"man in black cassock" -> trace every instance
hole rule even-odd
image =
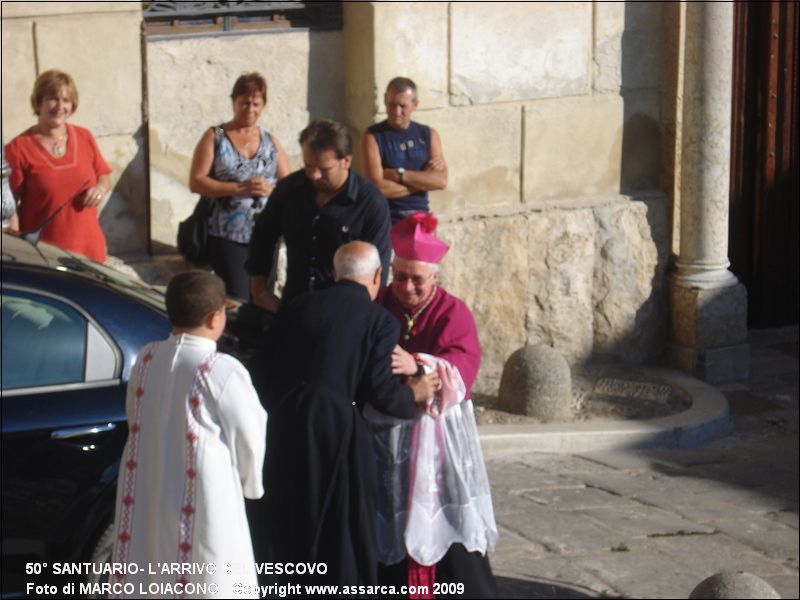
[[[253,369],[256,383],[268,413],[267,450],[264,471],[266,495],[256,511],[253,536],[257,562],[326,562],[327,574],[302,578],[288,573],[277,582],[368,585],[377,583],[377,570],[375,522],[377,485],[371,433],[361,411],[367,401],[383,413],[402,418],[413,418],[416,404],[432,396],[439,382],[437,375],[412,378],[405,384],[391,372],[392,351],[400,332],[398,323],[386,310],[373,303],[381,282],[381,267],[377,249],[369,243],[357,241],[342,246],[333,257],[337,283],[330,288],[301,295],[282,308],[273,322],[266,350]]]

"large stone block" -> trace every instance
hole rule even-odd
[[[535,203],[554,198],[596,196],[618,193],[620,187],[624,114],[622,98],[616,95],[605,95],[579,99],[564,99],[557,101],[544,101],[525,106],[524,155],[524,202]]]
[[[375,25],[374,12],[376,3],[343,2],[344,74],[346,84],[344,92],[344,114],[347,125],[357,131],[361,131],[374,122],[379,103],[375,69]]]
[[[331,118],[343,120],[343,56],[341,32],[324,32],[292,31],[265,34],[151,41],[147,43],[150,125],[159,130],[160,140],[165,149],[190,157],[198,140],[208,127],[230,120],[232,115],[230,93],[236,79],[244,72],[258,71],[268,80],[268,104],[261,116],[261,124],[277,136],[292,161],[296,164],[301,152],[296,138],[311,118]]]
[[[132,12],[140,12],[140,8],[135,3],[125,2],[101,1],[96,2],[92,1],[50,2],[4,2],[2,9],[3,18],[38,17],[83,14]]]
[[[589,91],[591,77],[592,3],[469,2],[451,4],[450,58],[451,62],[450,89],[452,104],[460,105],[580,95]]]
[[[527,307],[527,343],[531,345],[543,343],[557,349],[572,365],[591,356],[593,345],[593,293],[596,223],[591,209],[572,210],[553,210],[541,213],[533,213],[528,216],[528,253],[529,257]]]
[[[621,39],[621,85],[622,89],[658,88],[661,82],[662,51],[661,42],[661,33],[659,29],[641,32],[626,30]],[[654,2],[646,2],[650,6],[658,6],[657,10],[661,10],[662,3]],[[636,3],[625,3],[628,5]]]
[[[625,29],[625,3],[613,2],[595,2],[594,21],[595,26],[593,63],[594,73],[594,89],[601,92],[618,93],[622,82],[622,36]]]
[[[80,103],[72,121],[89,128],[96,136],[134,134],[142,124],[142,92],[140,36],[141,13],[138,9],[120,13],[38,18],[36,22],[36,41],[39,71],[55,68],[68,72],[74,79],[80,93]]]
[[[662,43],[662,16],[664,3],[654,2],[595,2],[594,69],[594,89],[601,92],[617,92],[621,89],[659,88],[661,81]]]
[[[513,351],[525,344],[526,293],[528,273],[527,239],[527,225],[524,217],[501,218],[446,222],[440,225],[439,234],[451,247],[442,264],[442,283],[447,290],[466,302],[473,312],[477,325],[483,353],[480,373],[474,388],[475,392],[495,394],[497,390],[504,363]]]
[[[643,33],[657,33],[663,26],[663,21],[664,3],[656,2],[631,2],[625,4],[625,29],[631,31]]]
[[[113,187],[112,192],[100,214],[100,222],[107,239],[109,254],[121,254],[146,251],[148,242],[147,204],[148,200],[145,183],[146,175],[146,163],[142,136],[140,132],[135,135],[108,136],[97,138],[101,152],[112,170],[111,178]]]
[[[667,364],[672,368],[686,372],[702,380],[712,384],[739,382],[746,382],[749,377],[749,344],[744,344],[712,349],[701,349],[684,347],[672,343],[667,346]]]
[[[150,187],[151,237],[154,241],[171,246],[175,245],[178,224],[192,212],[199,196],[189,191],[188,182],[192,156],[181,152],[169,143],[169,134],[163,131],[160,126],[153,125],[149,128],[150,166]]]
[[[618,93],[622,89],[658,88],[661,83],[662,40],[661,35],[663,3],[653,2],[594,2],[594,52],[593,56],[594,80],[593,86],[596,91]]]
[[[650,196],[584,199],[582,208],[552,208],[513,215],[444,220],[439,233],[452,246],[443,264],[443,283],[448,290],[465,300],[475,313],[485,359],[475,390],[480,393],[496,394],[503,365],[513,351],[524,345],[546,344],[556,349],[573,365],[589,358],[595,352],[638,363],[660,357],[664,344],[668,314],[665,272],[669,256],[667,201],[661,193]]]
[[[2,135],[4,144],[36,122],[29,99],[37,73],[33,33],[33,21],[28,19],[5,19],[7,4],[3,4],[2,35]]]
[[[597,92],[624,94],[624,122],[621,192],[660,188],[662,137],[661,115],[662,51],[661,33],[662,3],[628,3],[596,2],[595,7],[594,88]]]
[[[594,208],[596,226],[594,275],[592,297],[594,312],[594,352],[613,356],[628,362],[639,363],[658,358],[663,349],[667,334],[668,308],[664,275],[668,258],[668,214],[665,197],[659,196],[645,201],[623,200],[610,205]]]
[[[642,89],[624,92],[624,123],[622,147],[622,158],[620,188],[623,193],[630,193],[638,191],[660,189],[662,175],[662,150],[664,150],[664,126],[661,121],[661,94],[658,90]]]
[[[170,137],[168,132],[163,131],[163,125],[150,124],[149,133],[150,163],[151,171],[163,173],[188,188],[188,183],[192,159],[192,154],[181,152],[169,142]]]
[[[459,214],[463,209],[485,210],[499,207],[519,205],[520,196],[521,118],[519,106],[477,107],[419,113],[419,120],[436,128],[440,135],[449,170],[449,183],[446,190],[429,194],[432,210],[441,214]]]
[[[185,180],[177,180],[166,173],[151,168],[151,192],[150,196],[151,224],[151,238],[156,242],[175,247],[178,224],[190,215],[199,199],[199,195],[192,193],[187,186]]]
[[[626,27],[626,8],[624,3],[609,1],[598,1],[594,3],[594,24],[595,30],[594,35],[596,40],[605,40],[621,36]]]
[[[670,284],[671,324],[671,340],[681,346],[700,350],[724,347],[745,343],[747,338],[747,289],[741,284],[705,289],[698,287],[688,287],[677,284],[674,279]]]
[[[594,89],[599,92],[604,93],[616,93],[620,90],[622,81],[622,49],[621,36],[604,40],[597,40],[595,43],[594,62],[593,66],[594,70]]]
[[[688,372],[699,378],[714,384],[746,380],[748,376],[749,350],[747,343],[747,293],[745,287],[733,278],[733,285],[712,286],[686,282],[675,277],[669,282],[670,292],[671,329],[668,357],[671,366]]]
[[[594,69],[594,90],[601,92],[618,92],[622,89],[658,88],[661,83],[661,61],[662,53],[661,24],[664,3],[654,2],[595,2]]]
[[[417,84],[420,106],[425,109],[445,107],[448,103],[448,2],[422,2],[413,4],[413,10],[409,10],[408,2],[374,2],[374,36],[381,42],[375,45],[375,58],[376,112],[384,114],[383,93],[386,85],[394,76],[409,76]]]

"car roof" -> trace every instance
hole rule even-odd
[[[2,263],[15,263],[32,266],[57,267],[60,258],[79,257],[50,244],[41,242],[34,244],[20,237],[2,233]]]
[[[34,244],[24,239],[8,234],[2,233],[2,268],[30,274],[41,274],[49,277],[54,271],[62,275],[71,275],[68,279],[72,280],[76,277],[97,283],[100,287],[113,290],[148,306],[161,314],[168,331],[169,326],[166,311],[164,292],[138,279],[121,272],[107,265],[95,262],[79,254],[69,252],[47,243],[41,242]],[[237,356],[238,337],[233,329],[239,311],[233,310],[228,322],[229,327],[218,343],[222,349]],[[8,279],[13,281],[17,278],[3,276],[4,286]],[[91,298],[93,294],[87,294],[84,299]],[[89,288],[82,286],[83,291]]]
[[[162,313],[166,312],[163,293],[138,278],[122,272],[108,265],[96,262],[82,255],[70,252],[44,242],[32,243],[24,239],[3,233],[2,238],[2,265],[5,273],[11,270],[47,274],[59,272],[93,282],[107,288],[112,288],[129,297],[133,297]]]

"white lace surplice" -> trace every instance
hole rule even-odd
[[[368,406],[364,416],[373,424],[373,442],[378,462],[379,493],[378,504],[378,539],[379,561],[385,564],[394,564],[409,555],[419,564],[429,566],[438,563],[453,543],[461,543],[470,551],[485,552],[495,547],[497,536],[489,483],[480,446],[472,401],[465,398],[465,388],[458,370],[445,360],[425,354],[418,355],[438,370],[443,386],[413,420],[403,420],[387,416]]]

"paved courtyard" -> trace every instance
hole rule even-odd
[[[491,560],[503,594],[518,598],[613,597],[660,598],[685,598],[700,581],[719,571],[748,571],[766,580],[784,598],[798,598],[798,327],[751,332],[751,375],[749,385],[721,387],[731,406],[731,431],[727,436],[693,449],[621,450],[567,454],[523,453],[487,459],[500,535],[499,545]]]

